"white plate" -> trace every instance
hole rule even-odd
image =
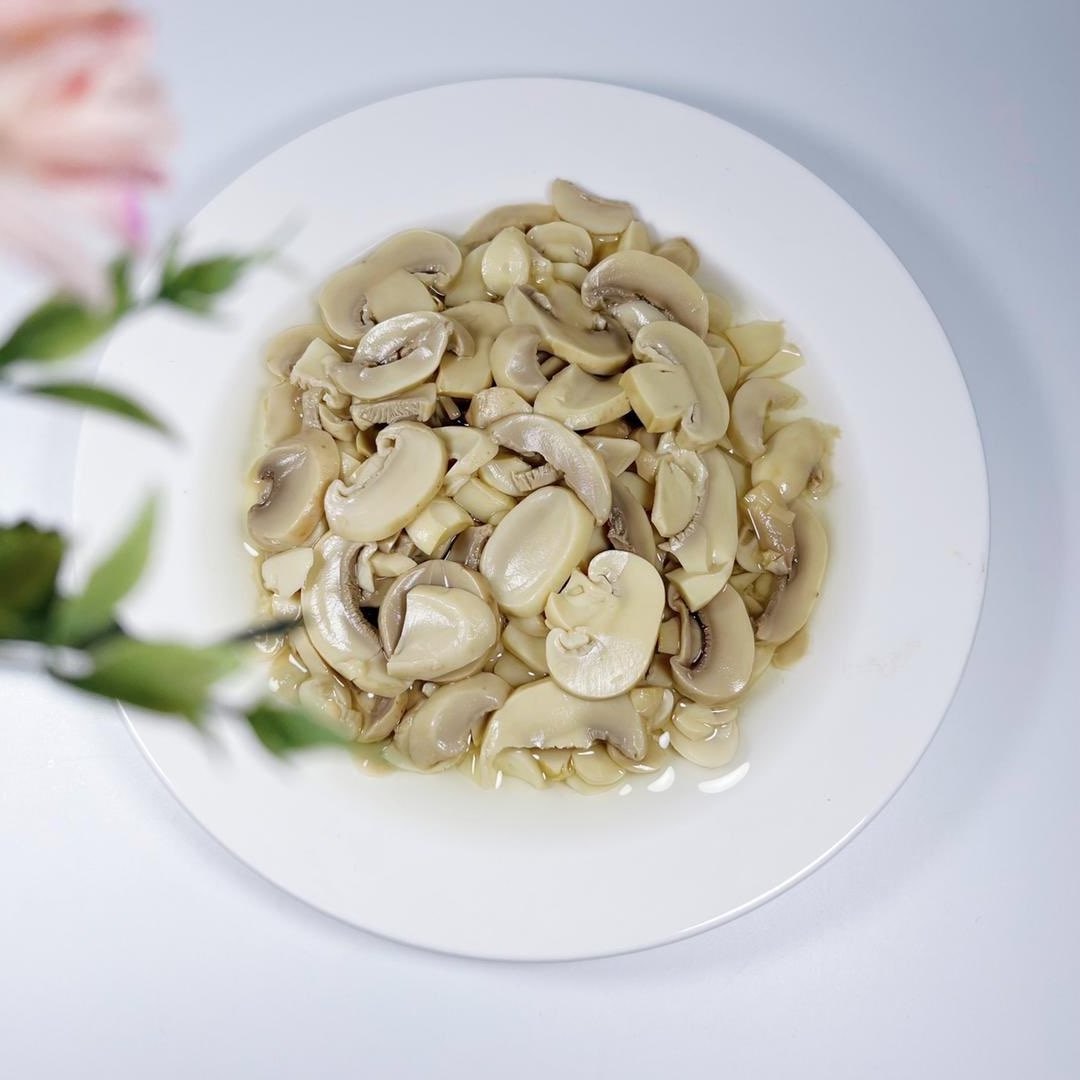
[[[458,229],[498,202],[541,199],[554,175],[633,202],[660,236],[687,235],[699,246],[714,282],[738,300],[743,316],[783,317],[809,361],[797,378],[815,415],[843,429],[835,460],[838,483],[827,505],[833,558],[805,662],[763,684],[743,710],[740,756],[720,780],[688,765],[619,794],[591,798],[509,784],[493,794],[457,775],[367,777],[344,755],[322,750],[281,764],[262,753],[245,731],[223,724],[219,741],[207,741],[177,722],[134,714],[134,734],[181,803],[227,848],[271,881],[328,913],[376,933],[434,949],[485,957],[551,959],[614,953],[662,943],[733,918],[805,876],[862,827],[898,788],[927,746],[955,690],[973,637],[983,588],[988,533],[984,462],[971,406],[949,345],[922,295],[887,246],[840,198],[803,168],[756,138],[711,115],[637,91],[581,82],[523,79],[477,82],[418,92],[358,110],[297,138],[236,180],[195,219],[189,236],[196,249],[251,249],[287,220],[303,223],[289,247],[290,270],[257,272],[214,323],[155,313],[117,334],[103,362],[102,378],[129,388],[174,421],[186,443],[179,452],[117,423],[89,417],[82,440],[76,494],[78,526],[103,545],[149,486],[164,490],[168,509],[151,573],[131,605],[130,621],[146,631],[209,637],[247,624],[253,609],[252,577],[240,540],[241,485],[261,368],[258,349],[271,331],[305,315],[307,295],[328,272],[394,230],[416,225]]]

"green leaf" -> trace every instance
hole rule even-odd
[[[215,299],[235,285],[253,264],[265,260],[267,254],[262,252],[247,256],[223,255],[184,265],[176,264],[174,255],[165,262],[158,298],[200,313],[211,311]]]
[[[20,392],[40,396],[51,397],[122,417],[151,428],[165,435],[172,436],[172,432],[163,421],[136,402],[122,394],[108,389],[90,384],[75,382],[53,382],[21,387]]]
[[[44,640],[56,590],[56,580],[65,546],[62,537],[55,531],[41,530],[27,522],[0,528],[0,639]]]
[[[269,700],[263,700],[248,710],[246,718],[253,731],[267,750],[279,757],[290,751],[321,745],[348,745],[352,740],[341,732],[330,729],[317,721],[304,709]]]
[[[114,608],[137,582],[148,560],[156,510],[155,500],[149,500],[124,539],[92,573],[84,590],[79,594],[63,599],[57,607],[53,621],[53,639],[64,644],[79,645],[95,637],[115,623]]]
[[[220,646],[198,647],[166,642],[147,642],[124,636],[116,636],[91,649],[88,654],[93,664],[92,672],[83,676],[68,676],[54,669],[51,673],[58,679],[88,692],[163,713],[178,714],[197,724],[201,722],[210,701],[210,691],[215,683],[236,669],[240,661],[240,652],[234,647]]]

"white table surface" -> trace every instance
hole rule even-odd
[[[944,323],[971,387],[985,442],[992,485],[992,561],[983,620],[964,682],[936,740],[909,782],[869,829],[807,882],[727,927],[645,954],[572,965],[524,966],[457,961],[380,941],[312,912],[247,871],[195,825],[151,773],[115,712],[13,674],[0,675],[0,1067],[10,1077],[482,1076],[1074,1077],[1080,1073],[1077,771],[1080,761],[1077,449],[1067,427],[1080,404],[1077,333],[1080,155],[1075,108],[1080,96],[1080,9],[1074,1],[986,2],[598,4],[362,4],[347,0],[154,0],[162,66],[185,129],[173,189],[158,208],[161,228],[182,220],[236,174],[287,138],[336,113],[414,87],[500,74],[562,74],[632,84],[706,108],[764,137],[817,172],[868,219],[904,260]],[[77,424],[68,413],[0,401],[0,513],[66,521]],[[8,274],[0,291],[0,319],[12,319],[30,286]],[[469,165],[431,154],[431,172]]]

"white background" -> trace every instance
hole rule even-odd
[[[19,675],[0,674],[0,1058],[8,1076],[210,1077],[515,1075],[899,1077],[1074,1077],[1080,1072],[1079,795],[1077,449],[1069,430],[1080,403],[1078,336],[1080,142],[1076,127],[1080,9],[1072,0],[1019,4],[997,2],[497,4],[361,4],[353,0],[155,0],[160,60],[185,131],[172,188],[157,213],[161,229],[182,220],[239,172],[286,139],[339,112],[408,89],[483,75],[558,74],[626,83],[704,107],[757,133],[807,165],[850,201],[892,245],[926,293],[953,342],[976,404],[991,474],[992,558],[983,620],[963,685],[939,735],[909,783],[870,827],[813,878],[734,924],[652,953],[580,964],[525,967],[453,960],[379,941],[314,913],[254,877],[192,823],[151,773],[111,706],[80,701]],[[0,513],[66,521],[77,424],[69,414],[0,400]],[[406,163],[432,172],[469,167],[452,139]],[[0,320],[13,319],[31,286],[9,275],[0,284]],[[632,117],[597,125],[632,167]],[[371,147],[372,168],[395,167],[394,154]]]

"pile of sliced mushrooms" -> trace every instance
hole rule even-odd
[[[270,613],[298,621],[278,642],[271,666],[274,689],[344,727],[389,765],[424,772],[460,767],[488,786],[509,775],[541,787],[560,780],[585,793],[610,789],[630,775],[666,768],[671,750],[703,767],[723,767],[737,751],[737,705],[769,664],[797,653],[826,571],[827,535],[812,504],[825,490],[832,430],[813,419],[791,417],[803,398],[784,378],[802,362],[778,322],[733,323],[730,305],[697,283],[698,252],[681,237],[656,244],[629,204],[600,198],[565,180],[553,182],[548,203],[501,206],[476,221],[459,240],[421,229],[398,233],[328,279],[318,295],[319,322],[286,329],[269,344],[266,360],[275,380],[264,398],[264,450],[253,468],[255,495],[246,519]]]

